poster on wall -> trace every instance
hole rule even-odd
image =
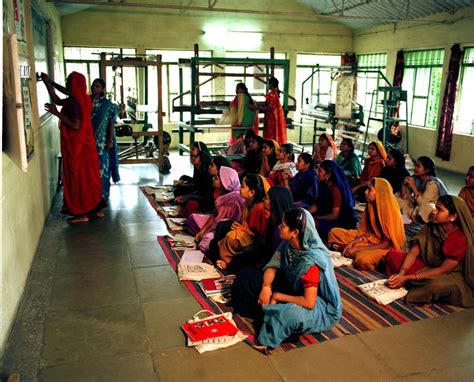
[[[352,107],[353,92],[355,81],[355,76],[342,76],[337,79],[336,103],[335,116],[336,118],[351,119]]]
[[[26,34],[25,25],[24,4],[24,0],[13,0],[13,11],[15,26],[15,31],[17,36],[17,40],[19,44],[26,45]]]
[[[31,67],[27,65],[21,65],[20,68],[21,88],[22,96],[23,111],[24,133],[25,137],[26,149],[27,160],[30,160],[34,152],[34,136],[32,124],[32,108],[30,88],[29,84],[30,82]]]

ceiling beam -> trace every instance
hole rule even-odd
[[[234,13],[256,15],[291,17],[298,17],[316,19],[343,20],[377,20],[389,22],[397,22],[401,21],[416,22],[421,22],[426,23],[426,20],[409,19],[409,20],[404,19],[402,20],[396,17],[347,16],[328,14],[300,13],[294,12],[249,9],[209,7],[197,6],[187,6],[167,4],[163,4],[124,2],[105,2],[98,0],[45,0],[57,4],[78,4],[100,6],[110,7],[162,9],[181,11],[207,12],[226,13]],[[449,22],[446,20],[436,20],[429,23],[436,23],[443,24]],[[377,0],[365,0],[368,2]],[[348,6],[345,10],[349,10]]]

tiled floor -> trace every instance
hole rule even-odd
[[[174,156],[172,161],[174,173],[163,178],[152,165],[121,166],[122,183],[112,186],[111,200],[104,219],[74,226],[68,225],[59,213],[60,197],[55,202],[35,258],[25,294],[4,359],[3,373],[21,372],[21,381],[231,381],[301,381],[312,380],[345,381],[399,380],[416,381],[474,381],[474,310],[467,310],[453,315],[347,337],[267,357],[242,343],[230,348],[200,355],[194,349],[185,347],[185,339],[178,326],[201,309],[176,277],[156,242],[156,236],[165,227],[137,186],[141,184],[169,183],[185,171],[190,172],[187,158]],[[442,172],[441,175],[456,193],[464,180]]]

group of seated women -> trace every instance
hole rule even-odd
[[[395,148],[387,153],[379,142],[369,144],[369,155],[361,172],[355,164],[343,166],[352,160],[353,142],[343,142],[340,153],[333,151],[331,160],[321,155],[316,171],[314,157],[306,153],[299,154],[295,164],[291,145],[265,141],[261,144],[258,137],[251,137],[247,144],[247,153],[254,151],[253,158],[261,158],[258,164],[234,166],[221,156],[211,158],[205,145],[195,141],[191,153],[195,173],[192,178],[182,177],[182,182],[176,186],[176,202],[183,204],[190,228],[200,248],[218,268],[238,274],[232,289],[232,305],[236,313],[254,318],[259,330],[258,341],[265,347],[275,347],[291,335],[329,330],[341,317],[342,305],[328,247],[341,251],[344,256],[353,258],[353,267],[363,270],[375,270],[386,274],[390,288],[408,287],[407,303],[441,302],[466,307],[474,306],[474,226],[471,209],[462,198],[449,195],[441,180],[436,177],[434,162],[428,157],[417,158],[414,176],[410,177],[404,165],[404,156]],[[426,223],[412,241],[406,241],[402,212],[417,221]],[[362,192],[366,206],[358,226],[354,210],[356,194]],[[466,177],[466,186],[461,192],[472,198],[474,175],[472,167]]]

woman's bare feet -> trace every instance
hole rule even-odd
[[[105,215],[103,211],[100,211],[94,214],[88,216],[92,217],[103,218],[104,218]]]
[[[68,219],[68,222],[72,224],[81,223],[85,223],[89,221],[89,217],[86,215],[79,215],[72,218]]]
[[[225,270],[227,267],[227,263],[225,261],[221,260],[217,260],[216,262],[216,266],[221,269]]]

